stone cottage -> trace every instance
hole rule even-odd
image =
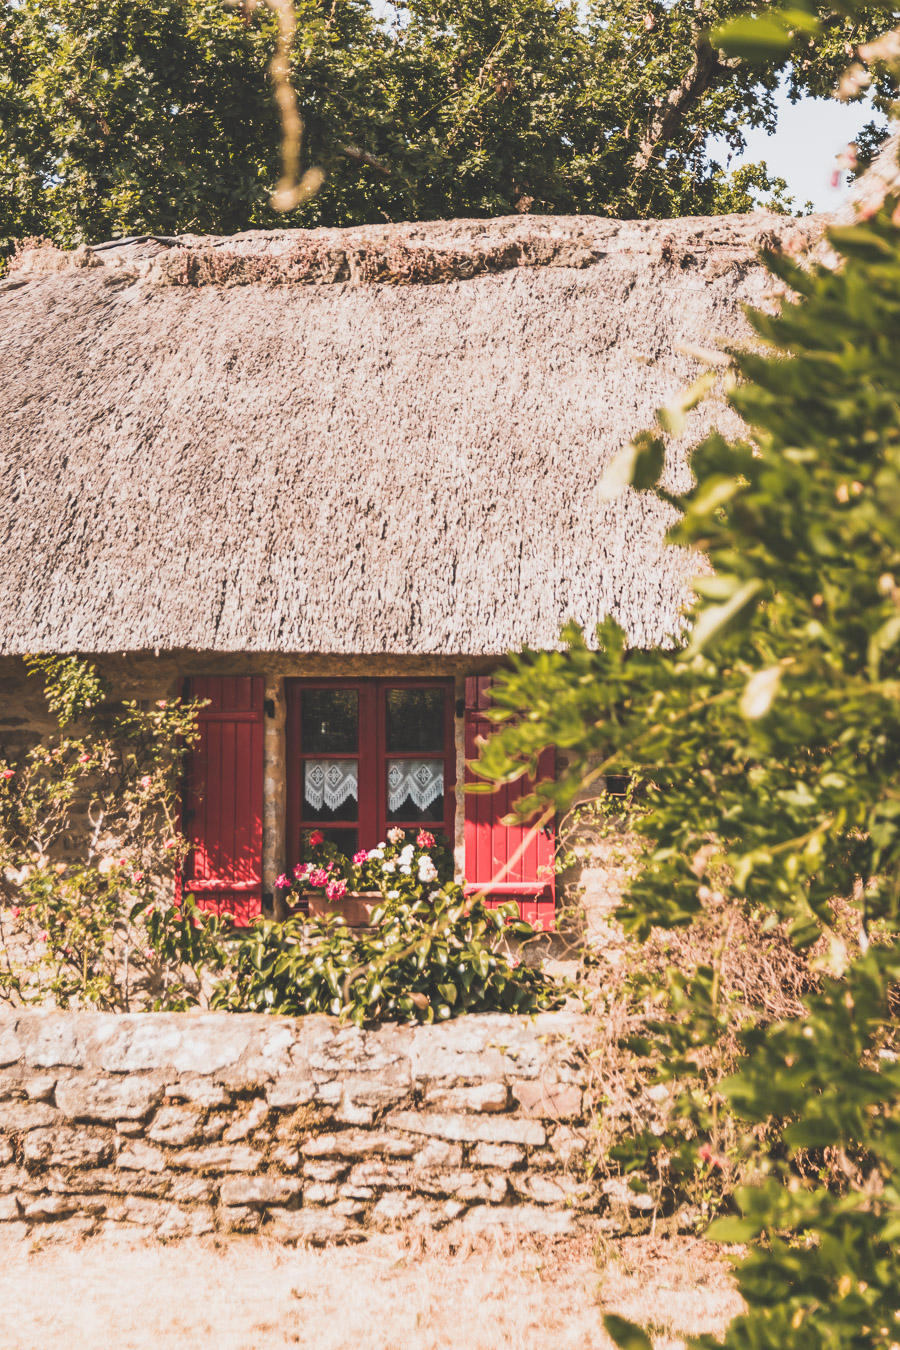
[[[481,797],[462,792],[489,696],[490,673],[509,649],[552,646],[569,617],[588,628],[612,613],[640,646],[676,632],[693,559],[663,543],[668,508],[644,494],[601,503],[597,486],[610,457],[699,371],[696,349],[747,334],[742,304],[762,302],[770,282],[756,257],[760,245],[815,229],[815,223],[755,215],[659,222],[534,218],[116,241],[66,253],[47,248],[24,251],[0,286],[0,481],[4,506],[0,572],[0,751],[13,755],[40,726],[41,697],[25,676],[23,653],[78,652],[94,657],[121,696],[154,699],[186,693],[208,700],[186,790],[184,826],[192,844],[185,881],[204,904],[252,915],[276,905],[276,877],[300,859],[305,831],[318,827],[348,852],[375,844],[392,824],[443,831],[455,845],[459,874],[553,925],[552,837],[539,835],[511,867],[523,832],[501,824],[516,788]],[[700,409],[665,469],[670,487],[688,483],[687,449],[712,414]],[[713,412],[732,431],[729,412]]]

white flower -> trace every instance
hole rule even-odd
[[[419,880],[426,884],[434,881],[438,878],[438,871],[432,859],[426,854],[419,859],[418,870],[418,874]]]
[[[398,899],[401,893],[397,890],[392,890],[387,893],[387,899]]]
[[[393,844],[398,844],[402,842],[405,837],[405,831],[399,827],[393,827],[387,831],[388,840]]]
[[[391,860],[382,863],[382,873],[391,874],[396,871],[396,863]]]
[[[379,847],[371,850],[368,853],[368,860],[380,860],[384,858],[384,845],[379,845]]]
[[[401,850],[400,857],[401,862],[406,863],[411,862],[415,852],[415,847],[413,844],[409,843]]]
[[[399,868],[400,873],[407,876],[411,875],[412,869],[410,865],[402,864]]]

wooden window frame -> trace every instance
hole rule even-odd
[[[358,830],[358,847],[368,849],[385,840],[388,829],[398,826],[408,833],[420,829],[445,833],[451,852],[455,844],[457,755],[455,739],[455,683],[453,677],[392,678],[386,677],[338,678],[298,677],[285,679],[286,717],[286,852],[288,869],[303,861],[303,835],[318,828]],[[444,694],[444,747],[442,756],[418,752],[398,752],[386,750],[387,690],[398,688],[440,688]],[[355,689],[358,696],[358,751],[332,754],[302,752],[302,700],[304,691],[315,689]],[[425,757],[444,759],[444,813],[442,821],[388,821],[387,760]],[[358,760],[359,797],[357,804],[358,820],[333,819],[326,822],[311,820],[303,815],[304,760],[325,758]]]

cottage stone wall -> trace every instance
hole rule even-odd
[[[349,1241],[396,1224],[466,1233],[507,1228],[549,1235],[574,1232],[588,1214],[612,1202],[590,1183],[581,1161],[589,1138],[582,1087],[587,1018],[571,1013],[544,1014],[532,1019],[500,1015],[473,1016],[437,1026],[386,1026],[363,1031],[326,1017],[289,1018],[208,1013],[115,1015],[30,1010],[0,1015],[0,1232],[84,1235],[112,1231],[167,1237],[218,1232],[258,1232],[289,1242]]]

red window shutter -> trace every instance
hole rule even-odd
[[[243,925],[261,913],[262,871],[264,680],[258,676],[241,677],[198,677],[188,681],[188,697],[210,700],[198,715],[200,735],[188,758],[184,805],[184,829],[191,848],[185,863],[183,890],[194,894],[198,907],[217,913],[231,913]]]
[[[532,780],[524,779],[500,787],[495,793],[465,794],[465,869],[468,893],[487,890],[489,904],[494,906],[510,899],[517,900],[522,917],[532,923],[539,921],[544,930],[554,927],[555,879],[554,873],[555,833],[552,823],[529,839],[522,854],[510,867],[506,866],[517,854],[534,826],[523,825],[504,826],[501,821],[513,808],[515,801],[530,791]],[[465,740],[466,782],[484,782],[467,765],[478,756],[477,737],[489,737],[496,727],[484,714],[490,703],[491,677],[473,677],[466,680]],[[539,765],[540,778],[553,777],[555,770],[555,751],[551,748],[543,752]]]

